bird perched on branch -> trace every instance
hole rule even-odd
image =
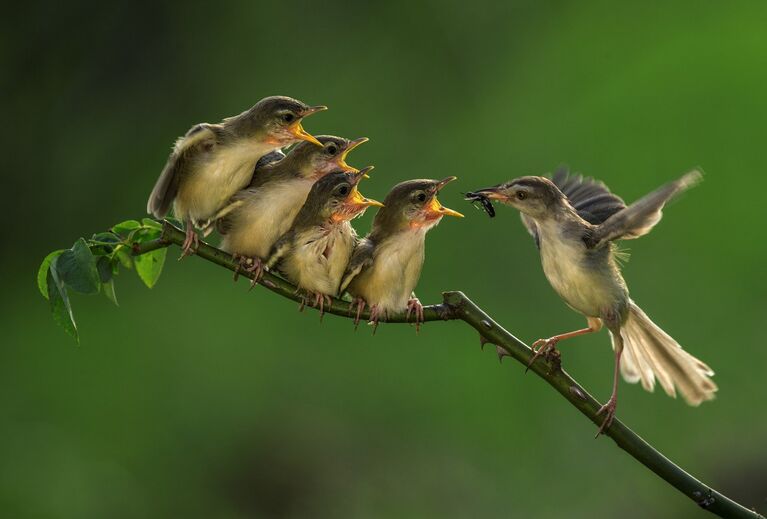
[[[418,329],[423,319],[423,308],[413,291],[419,279],[425,256],[425,234],[439,223],[444,216],[464,217],[460,213],[442,206],[437,197],[438,192],[448,183],[457,178],[452,176],[439,181],[422,179],[406,181],[396,185],[385,198],[383,208],[379,210],[374,219],[371,231],[356,247],[342,281],[340,291],[347,290],[355,299],[353,303],[357,308],[355,325],[359,324],[360,314],[368,304],[371,309],[370,321],[375,329],[380,321],[385,321],[388,313],[407,310],[408,318],[412,312]]]
[[[335,171],[356,172],[356,168],[350,166],[345,162],[349,152],[369,139],[363,137],[354,140],[322,135],[316,137],[321,146],[306,142],[299,143],[283,158],[257,168],[249,186],[235,194],[227,207],[221,211],[217,226],[223,237],[221,248],[239,258],[242,268],[253,273],[253,285],[257,282],[263,270],[263,263],[277,239],[287,231],[304,203],[313,184],[325,175]]]
[[[158,218],[164,217],[169,211],[172,203],[175,216],[184,221],[186,228],[186,239],[183,247],[184,255],[190,254],[200,241],[195,228],[205,228],[215,218],[219,210],[226,205],[231,197],[250,182],[256,162],[266,154],[301,140],[320,146],[319,142],[302,128],[301,122],[303,118],[318,111],[325,110],[324,106],[309,106],[300,101],[288,97],[275,96],[264,98],[251,108],[236,116],[224,119],[220,124],[203,123],[194,126],[185,135],[176,141],[173,150],[150,195],[146,211]]]
[[[313,298],[312,304],[319,309],[322,318],[325,300],[338,294],[339,286],[358,237],[350,223],[351,219],[361,215],[370,206],[384,206],[380,202],[364,197],[358,190],[359,180],[373,168],[369,167],[357,172],[337,172],[329,174],[315,183],[289,230],[273,246],[265,267],[270,269],[276,266],[294,284]]]
[[[601,182],[579,176],[571,176],[561,169],[552,179],[534,176],[521,177],[496,186],[466,194],[469,200],[488,199],[512,206],[521,212],[523,221],[538,246],[545,275],[555,290],[569,307],[586,316],[587,328],[536,341],[532,346],[536,352],[530,364],[540,356],[552,352],[559,341],[600,330],[603,325],[607,327],[611,336],[615,359],[612,396],[597,414],[606,414],[597,434],[604,432],[612,423],[616,410],[619,373],[630,383],[641,382],[645,390],[653,391],[656,378],[668,395],[675,396],[677,389],[688,404],[695,406],[714,397],[718,387],[710,378],[714,373],[708,366],[682,349],[678,343],[655,324],[632,300],[616,259],[616,240],[637,238],[646,234],[661,220],[663,206],[675,196],[696,184],[701,178],[700,172],[693,171],[645,196],[628,207]]]

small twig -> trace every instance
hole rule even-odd
[[[746,508],[701,482],[673,463],[616,418],[605,433],[622,449],[704,509],[721,517],[757,519],[766,519],[762,515]],[[496,345],[499,354],[509,355],[526,367],[534,354],[530,347],[503,328],[461,292],[443,292],[443,304],[424,306],[424,321],[453,320],[462,320],[479,332],[481,344],[490,343]],[[546,362],[536,362],[529,369],[547,382],[584,415],[597,425],[601,424],[601,419],[596,413],[601,405],[586,390],[557,365]],[[137,255],[174,244],[181,246],[184,240],[184,232],[165,221],[161,238],[135,246],[132,254]],[[296,293],[296,287],[279,277],[266,272],[258,283],[281,296],[301,302],[301,295]],[[229,254],[201,242],[196,255],[232,271],[236,270],[238,265]],[[329,306],[324,307],[325,312],[351,319],[356,317],[349,312],[349,302],[334,298]],[[387,322],[406,323],[406,311],[389,316]],[[360,315],[364,319],[369,319],[370,315],[367,310]],[[253,277],[248,272],[240,272],[242,276]]]

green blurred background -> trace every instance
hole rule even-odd
[[[583,321],[560,301],[543,277],[535,248],[512,210],[501,208],[493,221],[461,200],[460,192],[526,174],[544,174],[562,163],[602,179],[629,202],[697,165],[706,171],[705,182],[666,211],[666,218],[648,237],[628,243],[633,258],[624,270],[635,300],[685,347],[715,368],[720,397],[698,408],[623,383],[618,415],[655,446],[701,479],[753,508],[767,510],[767,414],[765,410],[765,224],[767,4],[678,2],[653,6],[607,2],[389,2],[380,6],[330,2],[182,4],[27,2],[5,11],[0,34],[5,231],[0,264],[5,275],[0,316],[0,516],[21,518],[174,517],[589,517],[597,514],[630,518],[708,516],[605,438],[592,439],[596,428],[542,382],[512,361],[499,366],[494,351],[480,352],[477,334],[459,323],[427,324],[418,337],[410,326],[392,325],[354,331],[349,320],[297,312],[295,304],[260,289],[249,292],[228,273],[194,257],[178,264],[174,248],[158,285],[149,292],[130,271],[117,278],[118,309],[102,297],[72,296],[82,340],[80,348],[55,325],[33,279],[44,254],[127,218],[138,217],[174,139],[194,124],[238,113],[268,94],[287,94],[332,109],[306,121],[307,131],[372,139],[349,159],[355,166],[377,165],[363,192],[381,200],[391,185],[407,178],[459,176],[441,198],[468,218],[443,222],[428,238],[426,266],[417,291],[424,303],[439,302],[441,290],[462,289],[516,335],[528,341],[579,327]],[[603,401],[609,395],[613,360],[606,331],[562,346],[566,369]],[[356,223],[361,233],[369,228],[372,212]]]

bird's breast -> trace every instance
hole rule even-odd
[[[301,207],[305,202],[312,184],[310,180],[298,179],[297,180],[267,184],[257,189],[247,192],[242,205],[228,217],[231,223],[230,229],[222,243],[222,248],[228,252],[263,258],[267,257],[273,245],[281,235],[288,231]]]
[[[317,292],[330,295],[336,295],[344,272],[351,256],[354,244],[353,231],[348,222],[328,227],[316,227],[297,234],[294,240],[294,246],[281,267],[286,276],[300,288],[312,292]]]
[[[250,141],[243,141],[217,147],[210,155],[197,161],[193,172],[179,187],[179,193],[177,198],[176,211],[179,216],[188,216],[194,221],[202,221],[210,219],[218,210],[224,206],[235,193],[246,186],[249,182],[258,159],[273,150],[274,146]]]
[[[542,264],[545,275],[556,292],[570,307],[587,316],[597,317],[607,309],[614,308],[624,296],[623,292],[625,288],[615,277],[616,273],[611,266],[608,249],[594,251],[587,248],[579,238],[570,239],[544,232],[541,233],[540,250]]]

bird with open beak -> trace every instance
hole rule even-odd
[[[339,286],[357,240],[356,234],[349,221],[363,214],[367,208],[372,206],[383,207],[380,202],[364,197],[358,189],[359,180],[372,168],[368,167],[358,172],[334,172],[316,182],[290,228],[273,246],[265,267],[271,269],[276,266],[285,277],[308,295],[311,304],[319,309],[322,318],[325,300],[338,295]]]
[[[301,122],[307,116],[327,108],[323,106],[309,106],[300,101],[284,96],[266,97],[248,110],[236,116],[224,119],[220,124],[203,123],[194,126],[182,137],[177,140],[168,160],[149,197],[147,211],[159,219],[168,213],[172,205],[175,216],[185,222],[186,239],[183,245],[183,256],[192,253],[200,241],[195,228],[206,228],[235,193],[250,183],[256,162],[266,154],[299,141],[306,141],[320,147],[321,143],[303,129]]]
[[[316,137],[321,146],[305,142],[299,143],[283,158],[257,168],[249,186],[235,194],[227,208],[221,211],[217,226],[223,237],[220,247],[239,259],[241,268],[254,274],[252,283],[255,284],[263,271],[263,261],[278,238],[287,232],[305,201],[314,183],[331,172],[357,172],[358,170],[345,162],[349,152],[369,139],[363,137],[353,140],[332,136],[321,135]]]
[[[360,315],[367,304],[371,309],[370,321],[376,330],[379,321],[385,321],[390,312],[407,311],[408,319],[412,313],[418,330],[423,319],[423,307],[413,292],[419,279],[425,257],[425,237],[427,232],[438,224],[444,216],[464,217],[463,215],[442,205],[437,198],[438,191],[457,177],[448,177],[442,180],[432,180],[422,179],[405,181],[395,186],[384,199],[384,207],[377,212],[372,225],[372,230],[356,247],[341,284],[341,293],[345,290],[354,298],[353,304],[357,309],[355,326],[359,323]]]
[[[696,184],[702,176],[698,171],[693,171],[645,196],[628,207],[602,183],[589,178],[569,175],[565,170],[559,170],[551,180],[535,176],[521,177],[493,187],[466,194],[468,200],[488,199],[512,206],[521,212],[523,221],[539,248],[544,273],[551,285],[568,306],[585,316],[588,324],[586,328],[536,341],[533,345],[535,352],[530,365],[540,356],[552,353],[559,341],[600,330],[604,324],[610,332],[615,358],[612,395],[597,414],[606,414],[597,435],[607,430],[612,423],[616,410],[619,373],[630,383],[641,382],[645,390],[653,391],[656,378],[667,394],[675,398],[677,389],[689,405],[695,406],[714,397],[718,387],[710,378],[714,373],[708,366],[682,349],[676,341],[654,323],[631,299],[617,261],[619,252],[614,244],[616,240],[637,238],[646,234],[660,221],[665,204],[675,196]]]

